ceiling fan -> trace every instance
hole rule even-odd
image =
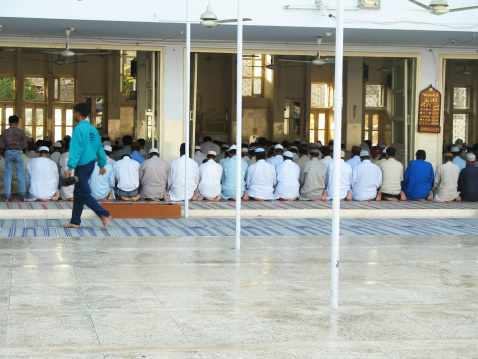
[[[311,60],[297,60],[283,59],[279,59],[279,62],[287,62],[308,63],[312,63],[313,65],[320,66],[325,65],[323,64],[334,63],[336,58],[326,59],[321,58],[320,53],[320,46],[322,42],[322,35],[317,38],[318,49],[317,53],[317,57]]]
[[[450,12],[465,11],[465,10],[478,9],[478,6],[463,7],[461,8],[447,9],[448,5],[449,6],[447,1],[445,0],[431,0],[430,4],[426,5],[418,1],[414,0],[408,0],[411,2],[425,9],[432,14],[437,15],[442,15]]]
[[[468,68],[468,66],[466,62],[463,69],[464,70],[458,71],[455,73],[463,75],[466,76],[470,76],[477,72],[475,72]]]
[[[57,54],[63,57],[81,56],[84,55],[109,55],[109,53],[105,52],[75,52],[69,48],[69,38],[70,34],[74,31],[74,28],[67,28],[65,29],[66,39],[66,46],[64,50],[40,50],[40,52],[53,54]]]
[[[51,62],[53,63],[60,66],[69,64],[78,63],[87,62],[89,61],[82,60],[72,61],[68,61],[61,57],[63,56],[59,54],[57,59]],[[49,62],[48,63],[52,61],[48,60],[30,59],[28,60],[32,61],[47,62]]]
[[[229,19],[219,20],[217,19],[217,15],[212,11],[211,6],[208,1],[207,10],[201,15],[200,20],[201,25],[202,25],[209,28],[214,27],[220,24],[227,23],[233,23],[239,21],[236,19]],[[253,19],[248,18],[244,18],[241,20],[246,21],[250,21]]]

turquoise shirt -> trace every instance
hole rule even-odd
[[[99,167],[102,168],[107,164],[106,155],[103,148],[100,136],[96,128],[90,124],[88,120],[83,120],[74,128],[69,147],[69,153],[68,168],[73,169],[79,166],[83,166],[93,161],[98,162]]]

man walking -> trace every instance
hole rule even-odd
[[[77,124],[73,132],[69,147],[69,151],[68,170],[65,177],[70,177],[74,169],[75,173],[79,180],[75,185],[72,215],[71,222],[61,227],[68,228],[79,228],[84,205],[86,205],[96,213],[103,220],[103,228],[100,230],[106,230],[111,219],[110,213],[101,207],[99,203],[92,197],[89,185],[89,180],[95,167],[95,162],[97,161],[102,175],[106,173],[105,166],[107,164],[106,155],[103,149],[100,136],[95,127],[86,119],[89,111],[87,103],[81,103],[74,106],[74,117]]]
[[[23,159],[23,151],[27,146],[27,140],[25,132],[18,128],[19,120],[18,116],[9,116],[10,128],[3,131],[0,137],[0,148],[5,149],[5,175],[4,179],[5,197],[5,202],[12,202],[11,193],[11,187],[13,172],[13,165],[15,165],[16,174],[19,186],[20,198],[22,201],[26,201],[25,171]]]

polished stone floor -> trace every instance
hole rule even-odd
[[[229,237],[71,237],[0,238],[0,358],[53,358],[57,359],[110,358],[233,358],[348,358],[478,358],[478,240],[476,235],[427,235],[425,229],[421,235],[351,235],[341,237],[339,311],[329,309],[330,283],[330,236],[290,236],[244,237],[241,251],[234,250],[234,238]]]

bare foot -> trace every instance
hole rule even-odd
[[[48,199],[40,199],[41,202],[49,202],[52,200]]]
[[[50,199],[53,201],[58,201],[58,200],[60,196],[60,192],[58,191],[56,191],[55,195]]]
[[[433,191],[430,191],[429,196],[427,198],[428,201],[433,201],[433,196],[434,198]]]
[[[22,199],[23,202],[27,202],[27,199],[25,198]]]
[[[388,201],[398,201],[398,199],[393,197],[386,197],[385,200]]]
[[[400,200],[403,201],[407,201],[407,198],[403,191],[401,191],[400,194]]]
[[[459,203],[463,200],[461,200],[461,196],[459,195],[458,195],[455,200],[455,201]]]
[[[380,190],[379,192],[378,190],[377,195],[375,199],[375,201],[381,201],[382,199],[382,194]]]
[[[111,190],[108,195],[105,199],[108,200],[113,200],[114,198],[113,191]]]
[[[194,194],[192,198],[191,197],[191,201],[197,201],[198,199],[198,191],[197,188],[194,192]]]
[[[102,231],[106,230],[111,219],[112,219],[111,214],[109,217],[103,216],[101,216],[101,218],[103,222],[103,228],[101,228]]]
[[[80,228],[80,225],[76,224],[70,222],[70,223],[63,225],[62,224],[62,228]]]
[[[128,202],[133,200],[129,197],[123,196],[122,195],[120,199],[124,201],[127,201]]]
[[[349,190],[347,194],[346,201],[352,201],[352,194],[350,190]]]
[[[141,197],[141,196],[139,193],[138,195],[131,198],[132,203],[133,202],[137,202]]]
[[[164,197],[163,198],[165,202],[171,202],[170,198],[168,194],[164,194]]]
[[[249,196],[247,190],[246,191],[245,189],[244,194],[242,198],[242,200],[247,201],[249,200]]]
[[[263,202],[264,200],[265,199],[261,199],[252,197],[250,198],[256,201]]]
[[[68,201],[73,202],[74,200],[74,198],[68,198]]]

